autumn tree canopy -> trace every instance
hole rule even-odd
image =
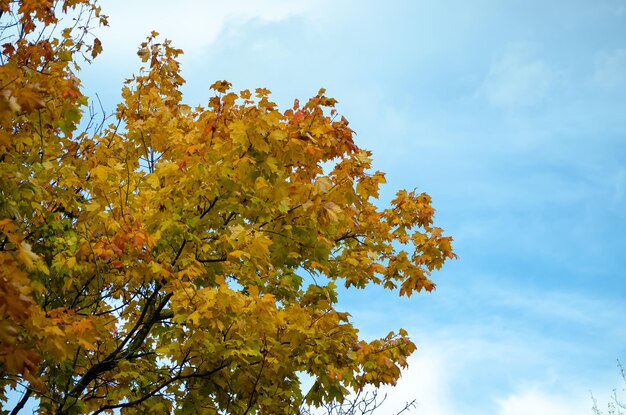
[[[99,40],[90,35],[91,25],[106,25],[106,18],[93,0],[0,0],[1,39],[0,107],[0,399],[5,402],[12,387],[26,392],[11,412],[16,414],[30,398],[44,414],[112,413],[117,407],[127,414],[160,413],[297,413],[302,403],[319,404],[335,401],[367,385],[394,384],[415,346],[402,329],[372,342],[360,339],[348,313],[337,309],[337,285],[362,288],[373,283],[406,295],[435,288],[429,274],[453,256],[450,238],[434,225],[430,196],[402,189],[385,210],[374,204],[385,175],[371,170],[371,153],[356,146],[347,121],[334,109],[336,102],[322,90],[307,102],[282,111],[271,101],[268,89],[234,92],[227,81],[217,81],[207,107],[192,107],[183,103],[178,58],[182,52],[153,32],[137,52],[143,67],[122,86],[122,100],[104,126],[88,115],[89,100],[82,93],[78,70],[103,50]],[[300,373],[306,373],[316,381],[309,391],[301,388]]]

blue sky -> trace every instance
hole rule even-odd
[[[433,196],[438,222],[453,237],[459,258],[434,276],[438,290],[406,300],[376,288],[345,292],[340,299],[366,337],[384,336],[391,329],[406,328],[419,346],[398,387],[389,391],[387,412],[413,397],[419,401],[418,414],[575,415],[591,414],[590,390],[604,403],[613,387],[619,386],[616,359],[626,357],[626,182],[626,0],[563,1],[445,0],[395,1],[185,1],[110,1],[102,2],[105,13],[110,15],[110,27],[102,32],[105,53],[82,76],[88,94],[98,93],[107,107],[113,110],[122,81],[138,69],[137,46],[153,28],[187,52],[182,59],[186,101],[195,105],[208,102],[211,82],[227,78],[237,89],[267,87],[282,107],[314,95],[321,86],[339,101],[338,110],[350,120],[360,146],[374,151],[375,167],[388,173],[381,204],[387,203],[398,188],[416,188]]]

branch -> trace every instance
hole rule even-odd
[[[13,409],[10,413],[10,415],[14,415],[18,414],[21,409],[23,409],[24,406],[30,397],[33,391],[29,388],[27,388],[27,389],[20,400]]]
[[[224,256],[217,258],[209,258],[205,259],[199,258],[197,254],[196,255],[195,257],[196,261],[203,263],[212,263],[223,262],[227,260],[227,258],[228,257]]]
[[[163,389],[172,383],[178,381],[193,378],[205,378],[211,376],[229,365],[226,363],[223,364],[210,371],[202,373],[195,373],[187,375],[178,375],[169,379],[151,391],[147,393],[140,398],[133,401],[111,405],[106,405],[95,411],[93,415],[96,415],[107,410],[122,408],[125,408],[137,405],[154,396],[160,392]]]
[[[209,213],[215,205],[218,199],[217,195],[210,203],[208,207],[204,210],[200,216],[200,220],[201,219]]]
[[[153,293],[148,299],[136,324],[126,336],[117,348],[103,360],[90,367],[73,388],[65,397],[73,397],[74,401],[68,406],[62,405],[57,414],[61,415],[65,415],[69,413],[69,409],[78,401],[79,397],[91,382],[104,373],[112,370],[117,367],[120,361],[134,355],[146,338],[151,330],[153,325],[160,320],[162,310],[169,301],[173,293],[167,294],[156,308],[152,310],[150,317],[146,318],[148,312],[161,287],[157,284]],[[133,336],[135,336],[124,352],[123,349]]]
[[[247,415],[250,409],[252,409],[252,406],[255,401],[255,397],[256,389],[260,380],[262,372],[264,368],[266,361],[266,353],[263,354],[263,359],[261,363],[261,366],[258,373],[253,386],[250,397],[248,401],[247,407],[243,415]]]
[[[181,245],[173,261],[172,262],[172,266],[174,266],[181,255],[185,246],[187,242],[186,238]]]

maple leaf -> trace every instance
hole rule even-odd
[[[15,47],[10,43],[6,43],[2,45],[2,53],[8,56],[10,56],[14,54],[15,52]]]

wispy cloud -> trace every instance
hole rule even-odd
[[[261,1],[247,0],[224,2],[193,0],[178,4],[163,0],[153,0],[148,8],[144,2],[114,0],[105,2],[104,13],[109,15],[110,28],[102,31],[103,44],[115,46],[114,54],[123,54],[136,49],[141,41],[153,30],[157,30],[166,38],[173,40],[176,46],[182,48],[188,53],[197,53],[216,41],[227,24],[244,25],[253,20],[259,20],[265,22],[276,22],[304,13],[310,9],[310,4],[303,0],[265,0]]]
[[[545,324],[550,322],[557,323],[562,326],[568,324],[575,325],[588,330],[596,330],[604,332],[613,332],[614,336],[626,341],[626,333],[621,328],[620,322],[626,317],[626,307],[623,302],[604,297],[602,298],[594,297],[590,292],[579,292],[562,288],[558,290],[539,290],[519,285],[498,286],[494,284],[485,284],[480,295],[493,306],[506,310],[513,314],[524,313],[529,318],[536,318]]]
[[[526,415],[530,414],[537,415],[588,415],[591,411],[591,401],[589,397],[573,396],[565,396],[546,393],[545,391],[530,389],[513,393],[503,398],[498,400],[498,415]]]
[[[555,77],[554,70],[543,60],[534,56],[530,46],[523,44],[513,44],[508,47],[502,56],[492,64],[480,89],[480,93],[484,95],[493,106],[512,108],[531,106],[539,103],[549,92]]]
[[[619,209],[623,205],[626,194],[626,168],[619,168],[612,178],[613,188],[612,199],[611,204],[611,208],[615,209]]]
[[[619,48],[607,53],[602,54],[597,61],[593,78],[595,82],[604,88],[609,89],[620,89],[626,87],[626,49]]]

